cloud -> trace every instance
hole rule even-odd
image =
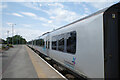
[[[33,17],[37,17],[37,15],[33,13],[29,12],[21,12],[22,14],[28,16]]]
[[[24,27],[30,28],[33,27],[29,24],[20,24]]]
[[[117,2],[91,2],[90,5],[99,10],[110,6],[116,3]]]
[[[52,23],[60,23],[61,21],[61,23],[65,21],[66,22],[70,22],[80,18],[81,17],[85,15],[90,12],[88,9],[89,8],[85,8],[86,13],[84,15],[80,15],[73,11],[72,11],[65,9],[65,5],[64,5],[61,3],[54,2],[52,3],[34,3],[36,2],[30,3],[31,2],[27,3],[24,3],[24,7],[25,6],[29,8],[36,9],[34,10],[39,10],[45,13],[47,13],[45,14],[50,16],[49,19],[48,19],[41,17],[36,16],[38,17],[34,17],[34,19],[37,19],[45,22]],[[47,7],[49,8],[47,9],[42,9],[42,6]]]
[[[21,35],[28,41],[29,41],[36,38],[41,35],[43,34],[43,32],[37,29],[33,29],[29,28],[25,27],[27,28],[16,28],[15,30],[15,34],[17,34]]]
[[[59,27],[59,26],[49,23],[45,24],[47,23],[42,23],[42,26],[47,27],[51,27],[51,30],[48,31],[48,32],[52,30]]]
[[[55,19],[55,17],[54,16],[50,16],[50,19]]]
[[[48,23],[52,23],[52,20],[49,20]]]
[[[70,7],[67,7],[61,3],[54,2],[52,3],[36,3],[32,2],[34,3],[24,3],[24,7],[25,6],[32,9],[41,11],[45,13],[45,15],[47,15],[50,17],[46,19],[47,18],[41,17],[40,17],[36,15],[33,17],[34,19],[43,21],[45,23],[41,23],[44,25],[42,26],[50,27],[50,25],[52,25],[56,27],[60,27],[61,25],[65,25],[78,19],[79,19],[84,16],[88,13],[90,12],[88,11],[86,11],[86,13],[82,15],[78,14],[74,11],[70,11],[70,9],[67,9]],[[47,7],[43,9],[42,7]]]
[[[74,0],[77,2],[115,2],[120,0],[84,0],[78,1],[80,0]]]
[[[64,5],[63,5],[59,3],[49,3],[47,4],[48,6],[59,7],[64,8]]]
[[[12,15],[20,17],[24,17],[23,16],[17,13],[12,13]]]
[[[9,26],[14,23],[9,22],[5,23]]]
[[[73,11],[68,10],[62,7],[59,8],[53,8],[55,9],[52,8],[48,10],[48,15],[51,17],[49,17],[52,21],[54,23],[58,23],[69,22],[69,23],[73,21],[78,19],[84,15],[80,15]]]
[[[0,2],[25,2],[32,1],[34,0],[3,0]]]
[[[0,9],[6,8],[9,7],[5,4],[0,3]]]
[[[88,14],[92,12],[90,11],[89,8],[86,7],[84,8],[85,14]]]
[[[72,21],[78,17],[78,16],[75,12],[66,10],[61,8],[58,8],[54,10],[54,11],[53,13],[50,9],[50,14],[51,12],[54,16],[55,13],[55,19],[58,21],[64,21],[68,22]]]
[[[44,22],[48,22],[48,19],[44,18],[45,17],[40,17],[37,15],[33,13],[29,12],[21,12],[22,14],[33,18],[34,19],[39,20]]]
[[[64,5],[56,2],[48,3],[47,2],[45,3],[32,2],[29,2],[21,4],[27,7],[35,10],[39,10],[48,14],[49,12],[46,10],[42,9],[42,7],[54,8],[58,8],[56,7],[60,8],[64,8]]]
[[[43,17],[35,17],[35,19],[40,20],[44,22],[48,22],[49,20]]]
[[[14,28],[14,35],[20,35],[28,41],[29,41],[36,38],[37,37],[43,34],[43,32],[37,29],[33,29],[25,27],[21,27],[23,28]],[[11,27],[2,27],[2,38],[5,39],[6,39],[6,38],[8,35],[7,36],[7,32],[9,29],[9,37],[13,36],[12,35]],[[0,28],[1,30],[1,26]]]
[[[26,3],[27,2],[21,4],[29,8],[37,10],[42,10],[39,8],[43,6],[42,5],[40,2],[40,4],[36,2],[28,2]]]
[[[114,2],[119,0],[2,0],[2,2]]]

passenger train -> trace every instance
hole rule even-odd
[[[119,62],[120,54],[120,9],[120,3],[118,3],[111,6],[101,10],[86,17],[73,22],[69,24],[54,30],[50,32],[48,32],[42,35],[37,39],[28,42],[28,45],[36,50],[40,51],[43,54],[54,60],[66,68],[74,72],[87,78],[106,78],[104,79],[111,78],[119,78],[120,70]]]

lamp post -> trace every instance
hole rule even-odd
[[[10,24],[12,27],[12,44],[14,44],[14,37],[13,39],[14,33],[14,25],[17,25],[15,24]]]

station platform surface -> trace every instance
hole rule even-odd
[[[64,78],[64,76],[63,76],[48,64],[40,57],[33,51],[28,47],[25,45],[17,45],[15,46],[13,47],[15,48],[11,48],[8,50],[3,52],[2,55],[2,73],[0,75],[2,75],[2,78]]]

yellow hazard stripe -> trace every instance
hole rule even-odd
[[[45,74],[43,74],[43,72],[39,65],[37,60],[36,60],[34,55],[32,55],[33,53],[33,51],[29,48],[26,46],[26,49],[29,55],[33,65],[37,73],[39,79],[40,78],[46,78]]]

